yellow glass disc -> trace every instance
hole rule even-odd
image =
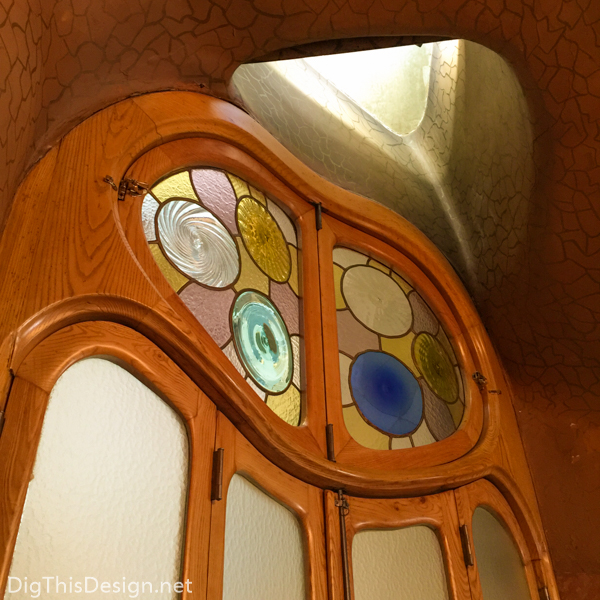
[[[289,279],[291,272],[291,258],[285,239],[276,222],[264,206],[254,199],[246,197],[239,202],[237,210],[237,221],[239,230],[249,254],[260,269],[275,281],[283,283]]]
[[[447,402],[452,403],[457,400],[458,392],[458,384],[454,367],[448,354],[440,342],[434,337],[427,333],[421,333],[415,338],[413,351],[417,367],[434,393]]]

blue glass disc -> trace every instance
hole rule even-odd
[[[251,291],[246,291],[239,295],[234,304],[232,314],[232,327],[235,341],[241,360],[251,376],[259,385],[270,392],[277,393],[284,391],[290,383],[293,373],[293,356],[289,336],[282,317],[270,301],[264,295]]]
[[[405,435],[415,430],[421,421],[423,410],[423,401],[420,387],[416,378],[398,359],[386,353],[374,351],[368,351],[358,356],[352,366],[350,374],[350,384],[353,397],[362,415],[376,427],[381,430],[394,435]]]

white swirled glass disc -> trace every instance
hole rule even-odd
[[[158,231],[163,248],[170,261],[179,269],[191,278],[207,286],[220,288],[228,286],[236,280],[239,270],[239,263],[237,247],[232,237],[218,219],[211,213],[196,203],[183,200],[173,200],[164,204],[158,216]]]
[[[342,280],[342,289],[345,300],[353,314],[363,325],[379,334],[391,337],[403,335],[410,329],[412,322],[412,311],[406,295],[398,285],[391,277],[376,269],[369,266],[355,266],[347,270]]]

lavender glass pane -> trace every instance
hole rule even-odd
[[[290,335],[299,334],[299,300],[288,284],[281,284],[271,281],[270,287],[271,299],[281,314],[287,327],[288,331]]]
[[[220,291],[208,289],[192,282],[180,293],[180,297],[196,318],[203,326],[220,348],[231,338],[231,331],[229,315],[231,307],[235,294],[233,290],[229,289]]]
[[[362,351],[372,349],[379,350],[379,339],[376,333],[369,330],[357,321],[349,310],[342,311],[337,311],[338,338],[339,348],[340,351],[352,356]]]
[[[192,172],[192,181],[195,189],[203,205],[220,218],[230,232],[234,235],[238,233],[236,221],[236,207],[237,201],[232,186],[224,172],[218,170],[208,169],[197,169]]]

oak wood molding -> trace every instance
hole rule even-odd
[[[301,525],[305,555],[306,583],[306,597],[311,600],[321,600],[327,597],[327,564],[325,546],[325,526],[323,498],[323,491],[291,476],[278,468],[266,459],[243,437],[223,414],[219,412],[217,420],[217,431],[215,448],[224,448],[223,488],[223,500],[214,501],[212,511],[208,598],[221,598],[223,591],[223,578],[225,535],[228,490],[233,475],[237,473],[246,478],[290,509],[294,513]]]
[[[532,599],[537,596],[539,588],[545,585],[551,589],[556,588],[553,576],[545,577],[541,580],[537,580],[534,564],[539,548],[531,543],[529,524],[518,520],[508,503],[506,499],[494,485],[488,481],[482,480],[457,489],[454,493],[459,516],[460,524],[466,526],[473,550],[474,565],[468,569],[470,583],[474,600],[484,600],[477,567],[476,549],[473,541],[472,522],[473,514],[476,508],[481,507],[489,509],[509,532],[516,545],[523,564],[527,581]]]
[[[413,226],[384,207],[332,185],[303,165],[241,110],[221,100],[189,92],[161,92],[123,101],[95,114],[75,128],[36,165],[19,188],[0,244],[2,289],[0,293],[0,348],[14,372],[35,361],[37,348],[55,348],[58,354],[66,352],[54,338],[63,328],[87,321],[108,321],[128,327],[147,337],[202,390],[261,453],[287,472],[314,485],[332,489],[343,488],[358,496],[416,496],[453,488],[486,476],[520,492],[510,504],[524,504],[523,514],[533,520],[538,544],[545,546],[533,490],[510,400],[509,388],[486,333],[463,286],[441,253]],[[256,177],[305,202],[320,202],[327,214],[370,235],[407,257],[435,286],[448,306],[457,307],[452,316],[463,333],[470,353],[491,387],[503,390],[503,396],[489,396],[484,390],[481,437],[469,453],[444,465],[410,466],[399,471],[335,464],[325,460],[321,440],[300,435],[252,399],[248,384],[239,381],[228,360],[217,352],[211,338],[174,309],[175,300],[148,275],[127,239],[115,192],[103,179],[108,174],[118,181],[140,159],[154,165],[155,173],[165,172],[178,160],[177,140],[207,147],[221,161],[237,162],[241,171],[259,166]],[[1,380],[9,382],[9,373],[4,369]],[[71,347],[74,356],[82,349]]]
[[[393,499],[369,499],[348,497],[349,507],[346,523],[348,542],[348,555],[352,558],[352,542],[355,535],[364,529],[393,529],[421,525],[432,527],[439,541],[445,565],[445,573],[451,599],[460,600],[471,600],[471,595],[468,577],[464,564],[459,535],[458,516],[453,492],[446,492],[436,495],[417,498]],[[350,560],[350,569],[352,577],[352,560]]]
[[[194,582],[194,591],[203,595],[207,586],[207,563],[211,505],[208,491],[211,472],[216,422],[216,407],[180,369],[177,365],[144,336],[132,329],[116,323],[95,321],[75,324],[60,329],[47,337],[18,364],[7,407],[5,428],[0,440],[0,561],[0,594],[5,588],[28,486],[36,455],[46,408],[50,392],[60,375],[72,364],[84,358],[95,356],[111,360],[127,370],[156,393],[181,415],[186,425],[190,451],[189,457],[190,465],[188,486],[183,577]]]

